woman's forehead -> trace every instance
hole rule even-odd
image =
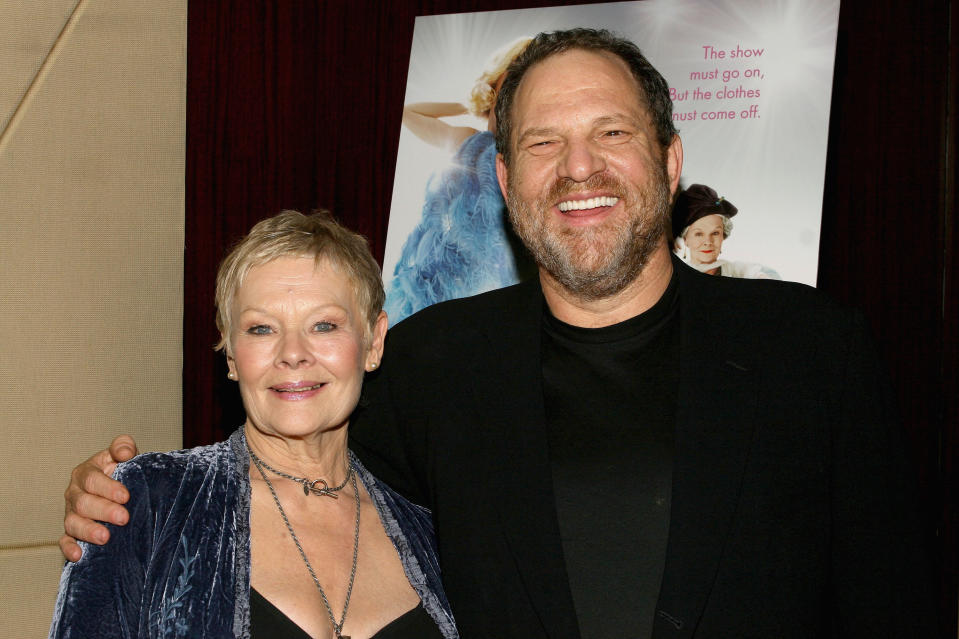
[[[723,225],[722,215],[717,214],[712,214],[703,217],[697,220],[690,225],[690,228],[697,229],[709,229],[719,227],[720,229]]]
[[[291,295],[329,298],[352,303],[355,297],[353,283],[348,274],[326,259],[317,260],[309,256],[285,256],[251,267],[238,288],[236,296],[238,300],[261,297],[287,296]]]

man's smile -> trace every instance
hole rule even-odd
[[[568,200],[563,201],[557,204],[557,208],[563,212],[585,210],[589,210],[601,207],[609,207],[613,206],[619,201],[619,197],[607,196],[600,196],[586,199]]]

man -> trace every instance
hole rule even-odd
[[[712,278],[696,273],[670,257],[665,229],[683,160],[665,81],[632,44],[603,32],[579,29],[539,35],[511,66],[496,104],[498,175],[514,226],[539,266],[539,281],[428,308],[390,331],[383,369],[367,383],[367,404],[354,418],[350,443],[373,472],[415,501],[433,509],[446,588],[463,637],[930,637],[935,624],[918,535],[910,517],[899,446],[863,324],[801,285]],[[76,470],[67,503],[87,516],[123,523],[123,509],[81,492],[82,485],[101,495],[123,494],[101,474],[112,460],[107,450]],[[65,521],[68,534],[87,539],[106,530],[72,512]],[[72,559],[79,551],[66,536],[60,544]]]

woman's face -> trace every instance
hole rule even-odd
[[[714,214],[702,217],[689,226],[684,237],[685,242],[689,250],[691,259],[696,263],[703,264],[709,264],[716,261],[720,252],[724,237],[722,216]]]
[[[327,263],[316,264],[312,257],[283,257],[251,269],[236,294],[233,304],[230,369],[236,375],[247,416],[247,424],[263,432],[293,438],[305,437],[345,426],[359,398],[364,372],[380,361],[386,329],[386,316],[382,313],[368,341],[366,317],[357,304],[351,281]]]

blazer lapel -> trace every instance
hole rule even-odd
[[[474,364],[474,375],[486,382],[475,389],[475,400],[483,409],[482,414],[492,417],[493,424],[486,424],[490,434],[488,438],[489,480],[495,494],[502,527],[509,541],[513,556],[534,608],[548,636],[558,638],[579,638],[578,628],[566,571],[552,487],[542,385],[541,344],[542,295],[538,282],[534,280],[516,288],[516,296],[504,301],[503,307],[491,309],[486,332],[489,356],[478,358]],[[513,319],[506,325],[502,322],[505,316]],[[503,353],[509,353],[510,357],[499,357]]]
[[[741,319],[721,310],[721,286],[678,262],[673,266],[679,270],[681,329],[679,388],[669,537],[666,562],[654,628],[654,638],[692,637],[709,595],[731,526],[753,429],[757,405],[748,351],[739,345],[736,335],[743,335]]]

